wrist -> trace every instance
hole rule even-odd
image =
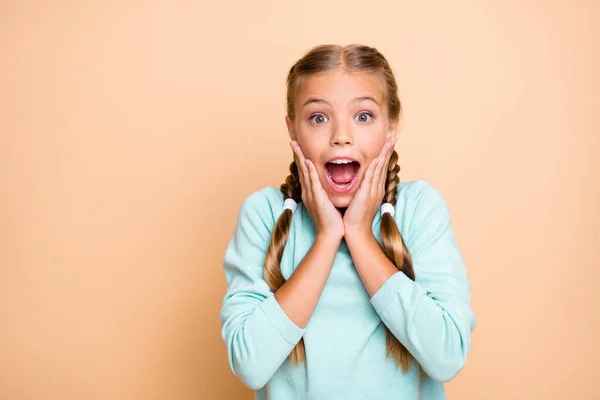
[[[345,229],[345,233],[344,237],[346,241],[350,240],[357,239],[361,240],[370,238],[373,234],[370,225],[369,227],[353,226],[347,226]]]
[[[318,233],[316,237],[315,242],[317,242],[322,243],[327,245],[338,246],[340,245],[343,238],[343,236],[331,235],[332,234]]]

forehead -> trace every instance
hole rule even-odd
[[[384,96],[379,80],[372,73],[364,72],[351,72],[340,70],[323,72],[312,75],[305,79],[298,91],[296,96],[297,104],[302,104],[304,100],[310,97],[314,97],[323,98],[331,102],[344,104],[349,102],[356,97],[365,96],[370,96],[376,99],[379,104],[383,104]]]

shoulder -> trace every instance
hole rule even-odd
[[[248,194],[244,200],[244,204],[247,205],[257,206],[263,208],[271,208],[276,207],[280,204],[283,208],[283,194],[280,189],[270,186],[266,186],[249,194]]]
[[[239,216],[242,221],[249,221],[260,222],[270,228],[272,227],[283,209],[283,194],[280,189],[266,185],[265,187],[250,193],[244,199],[240,209]]]
[[[398,188],[397,205],[399,204],[417,206],[422,206],[427,204],[432,205],[446,205],[442,194],[434,185],[424,180],[414,180],[412,181],[400,182],[397,187]]]
[[[424,180],[414,180],[412,181],[400,182],[398,185],[398,192],[396,204],[396,219],[398,224],[409,229],[417,223],[421,222],[434,214],[440,216],[445,215],[449,218],[447,206],[446,202],[440,190],[430,183]]]

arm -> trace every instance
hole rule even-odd
[[[256,390],[264,386],[287,357],[304,333],[304,328],[315,308],[329,273],[337,248],[334,243],[323,238],[317,240],[287,282],[274,295],[264,280],[264,261],[275,219],[271,212],[268,200],[263,192],[257,192],[247,198],[241,208],[235,232],[225,254],[224,270],[228,287],[222,306],[220,316],[223,338],[227,345],[230,368],[247,386]],[[282,205],[277,204],[274,208],[281,209]]]
[[[384,323],[420,364],[427,374],[438,381],[447,382],[457,375],[464,365],[470,346],[470,335],[475,327],[475,317],[470,305],[470,284],[451,226],[449,212],[441,195],[433,186],[419,185],[419,199],[413,213],[409,229],[407,246],[411,252],[416,276],[415,282],[397,270],[387,258],[374,237],[351,236],[346,239],[358,272],[372,297],[370,301]]]
[[[391,276],[399,272],[396,266],[387,257],[378,241],[372,233],[368,234],[360,231],[347,230],[345,238],[347,244],[358,273],[370,297],[372,297]]]
[[[329,238],[324,236],[318,236],[308,252],[290,277],[275,294],[275,297],[282,308],[295,324],[305,328],[317,304],[331,270],[335,256],[342,239]]]

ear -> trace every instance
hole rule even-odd
[[[386,138],[398,136],[397,135],[398,122],[396,121],[392,121],[394,122],[391,122],[388,128],[388,130],[386,134]]]
[[[290,120],[288,116],[286,116],[285,119],[288,132],[289,136],[290,136],[291,140],[297,141],[297,136],[294,128],[294,124],[293,121]]]

